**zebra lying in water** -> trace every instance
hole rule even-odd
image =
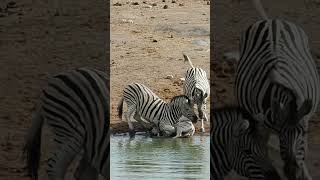
[[[259,133],[259,129],[255,127],[254,122],[248,113],[245,112],[236,107],[224,107],[211,110],[211,141],[210,148],[211,156],[210,179],[219,180],[223,180],[226,175],[232,170],[236,171],[240,175],[248,178],[252,180],[280,180],[280,177],[268,158],[267,152],[267,148],[264,142],[264,136]]]
[[[75,174],[76,180],[83,180],[87,179],[98,180],[98,174],[101,174],[106,180],[109,176],[109,79],[105,74],[99,71],[82,68],[68,72],[60,73],[48,79],[48,87],[43,92],[43,96],[41,97],[39,106],[32,119],[32,126],[29,130],[26,140],[26,144],[24,148],[24,153],[27,159],[27,167],[33,180],[37,180],[38,176],[37,172],[39,166],[41,142],[41,131],[44,123],[48,124],[52,129],[54,133],[54,140],[59,144],[58,149],[47,162],[47,173],[50,180],[63,180],[68,167],[75,157],[84,149],[84,153]]]
[[[178,120],[178,123],[174,125],[174,127],[176,130],[176,136],[173,138],[184,137],[188,137],[193,136],[194,132],[195,132],[195,128],[192,122],[192,121],[187,118],[183,116]]]
[[[201,127],[200,131],[205,132],[204,127],[203,120],[208,121],[207,115],[204,111],[206,110],[206,103],[208,98],[210,94],[210,86],[207,77],[206,73],[203,69],[194,67],[190,59],[187,55],[183,54],[185,61],[188,61],[191,68],[189,68],[186,72],[185,76],[185,80],[183,89],[186,96],[188,96],[192,103],[192,108],[196,103],[198,109],[199,117],[201,120]]]
[[[126,86],[123,91],[123,96],[120,101],[118,107],[118,114],[120,119],[122,119],[123,109],[123,102],[125,101],[127,105],[127,112],[125,113],[125,117],[128,123],[130,136],[134,136],[134,128],[131,122],[134,119],[139,122],[143,124],[150,123],[153,128],[153,130],[158,129],[165,136],[171,136],[176,131],[173,125],[176,124],[181,116],[185,116],[193,122],[196,123],[198,118],[194,112],[190,101],[188,97],[183,95],[173,97],[170,102],[166,102],[161,99],[149,89],[149,88],[142,84],[137,83],[133,83]]]

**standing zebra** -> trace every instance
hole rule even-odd
[[[131,122],[132,117],[139,122],[143,122],[143,119],[151,123],[154,128],[158,128],[161,132],[168,136],[172,135],[175,131],[173,125],[177,123],[179,119],[182,115],[186,117],[194,122],[197,122],[197,117],[192,108],[189,98],[186,96],[177,96],[173,97],[169,103],[167,103],[161,99],[149,89],[149,88],[142,84],[136,83],[128,84],[123,91],[123,96],[119,102],[118,111],[119,118],[122,119],[123,107],[123,101],[125,101],[127,105],[128,109],[125,115],[126,119],[128,122],[131,137],[134,133],[134,128]]]
[[[308,37],[302,29],[296,25],[287,21],[276,19],[268,19],[265,15],[263,8],[258,0],[253,0],[258,4],[257,8],[264,20],[259,21],[248,27],[241,37],[240,42],[240,58],[237,70],[235,83],[236,97],[238,102],[241,107],[249,112],[255,119],[264,121],[264,125],[268,127],[279,136],[281,157],[284,162],[284,171],[289,180],[302,179],[311,179],[304,160],[307,149],[307,139],[308,121],[316,110],[319,102],[319,77],[316,67],[309,50]]]
[[[69,72],[61,73],[49,78],[48,83],[48,87],[44,90],[40,102],[39,107],[32,120],[32,126],[29,131],[24,150],[27,160],[27,166],[33,180],[37,180],[40,156],[41,140],[41,130],[45,121],[51,127],[54,133],[54,140],[59,144],[58,149],[48,161],[47,173],[50,180],[63,180],[67,169],[71,162],[81,150],[85,151],[75,174],[75,179],[82,180],[88,179],[97,180],[100,173],[106,180],[109,175],[109,123],[109,79],[105,74],[99,71],[80,68]]]
[[[200,120],[201,118],[201,127],[200,131],[205,132],[204,127],[203,120],[208,121],[206,113],[204,112],[206,108],[206,103],[208,98],[210,94],[210,86],[207,77],[206,73],[203,69],[194,67],[190,59],[187,55],[183,54],[185,61],[188,61],[191,68],[188,69],[185,75],[185,81],[183,90],[185,95],[188,96],[192,103],[192,108],[196,103],[198,108],[199,116]]]
[[[213,109],[211,116],[211,141],[210,145],[211,159],[211,165],[210,169],[211,175],[211,179],[218,180],[223,180],[226,175],[232,170],[234,170],[240,175],[248,178],[252,180],[280,180],[280,177],[268,158],[266,144],[261,140],[262,136],[260,134],[259,129],[255,128],[254,122],[248,113],[246,113],[238,108],[234,107],[222,107],[224,108]]]

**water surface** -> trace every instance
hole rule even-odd
[[[209,179],[210,175],[210,140],[209,136],[194,136],[190,138],[180,138],[176,139],[166,138],[152,138],[142,135],[136,135],[135,139],[131,139],[127,136],[111,136],[111,161],[110,159],[111,170],[110,174],[112,180],[125,180],[127,179],[134,180],[163,179],[168,180],[173,179],[195,179],[204,180]]]

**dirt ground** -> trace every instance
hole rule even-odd
[[[210,67],[209,65],[210,45],[209,40],[210,8],[208,1],[198,0],[189,0],[179,1],[165,0],[165,3],[161,0],[130,1],[124,0],[113,0],[111,3],[111,76],[111,127],[114,132],[120,132],[127,131],[128,127],[127,122],[118,120],[116,109],[124,88],[127,85],[134,82],[145,84],[161,98],[168,101],[174,96],[183,94],[182,83],[180,80],[189,67],[189,63],[184,63],[182,53],[186,53],[192,61],[195,67],[202,67],[207,73],[208,79],[210,76],[209,71]],[[205,123],[206,132],[209,132],[209,123]],[[198,122],[196,126],[196,133],[202,123]],[[170,75],[174,77],[171,80],[166,78]],[[207,110],[208,115],[210,110]]]

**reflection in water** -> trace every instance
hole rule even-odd
[[[209,179],[210,173],[210,153],[209,146],[210,140],[209,136],[194,136],[191,138],[179,138],[175,139],[167,138],[150,138],[145,136],[137,135],[135,138],[130,140],[127,136],[111,136],[111,163],[110,161],[111,168],[111,179],[114,180],[139,179],[143,178],[144,180],[149,179],[198,179],[200,180]]]

